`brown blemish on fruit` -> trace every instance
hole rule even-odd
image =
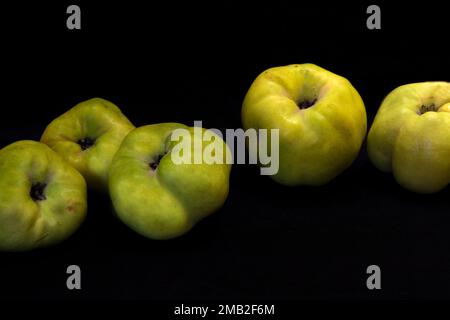
[[[72,203],[67,206],[67,210],[71,213],[75,212],[76,206],[74,203]]]

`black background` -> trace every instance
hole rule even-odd
[[[256,76],[268,67],[296,63],[312,62],[349,79],[361,95],[366,105],[369,126],[384,96],[400,84],[430,80],[450,80],[448,36],[450,30],[443,5],[427,1],[425,5],[378,3],[382,10],[382,29],[370,31],[366,27],[368,1],[357,4],[314,2],[240,4],[224,1],[213,4],[171,3],[145,6],[130,1],[119,3],[77,1],[82,11],[82,31],[66,30],[66,9],[70,2],[55,4],[34,3],[3,6],[1,22],[2,46],[2,91],[0,125],[1,146],[23,139],[38,139],[50,121],[80,101],[99,95],[116,103],[136,126],[161,122],[181,122],[192,126],[194,120],[202,120],[205,128],[241,128],[240,109],[245,93]],[[320,188],[283,186],[260,174],[258,168],[248,165],[235,165],[232,170],[229,196],[223,208],[200,223],[187,235],[171,241],[151,241],[136,234],[112,216],[108,195],[90,192],[88,218],[73,237],[59,245],[26,253],[0,253],[0,299],[144,299],[154,301],[269,301],[368,299],[450,299],[450,246],[449,187],[435,195],[418,195],[404,190],[396,184],[392,176],[378,171],[372,166],[363,147],[354,164],[331,183]],[[82,291],[69,291],[66,287],[66,266],[78,264],[82,271]],[[369,291],[366,287],[366,267],[372,264],[380,265],[382,272],[382,290]]]

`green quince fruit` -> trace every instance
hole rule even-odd
[[[229,177],[231,165],[225,163],[225,154],[229,151],[228,147],[220,137],[207,130],[200,128],[190,128],[178,123],[164,123],[140,127],[130,132],[121,145],[112,162],[109,177],[109,190],[113,205],[118,216],[125,224],[143,236],[154,239],[170,239],[181,235],[187,232],[199,221],[221,207],[228,195]],[[203,142],[202,148],[193,148],[194,144],[200,141],[206,132],[214,136],[214,143],[220,147],[215,150],[215,156],[223,160],[215,163],[195,163],[192,158],[200,156],[213,142]],[[189,147],[184,151],[190,160],[185,163],[181,163],[174,158],[175,149],[183,142]],[[186,134],[179,142],[172,141],[171,136],[178,129],[183,129]],[[191,147],[190,157],[185,151]]]
[[[80,225],[86,216],[87,204],[86,183],[81,174],[47,146],[38,142],[25,140],[13,143],[0,150],[0,250],[7,251],[23,251],[58,243],[69,237]]]
[[[113,157],[120,145],[123,139],[134,127],[129,120],[125,117],[117,106],[106,100],[99,98],[94,98],[78,104],[71,109],[54,120],[47,126],[41,138],[41,142],[46,144],[59,154],[80,172],[86,179],[88,186],[99,189],[106,189],[109,168]]]
[[[252,84],[244,100],[242,110],[242,121],[245,129],[253,128],[258,129],[279,129],[279,171],[271,177],[278,182],[287,185],[321,185],[326,184],[351,165],[358,154],[366,133],[367,124],[365,107],[359,94],[348,80],[313,64],[296,64],[271,68],[261,73]]]
[[[434,193],[446,187],[450,182],[450,83],[442,82],[424,82],[400,86],[387,95],[378,111],[373,124],[369,132],[367,145],[369,157],[374,165],[379,169],[386,172],[392,172],[398,183],[407,189],[420,193]]]

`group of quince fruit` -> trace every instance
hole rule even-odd
[[[151,124],[136,129],[115,104],[103,99],[95,98],[79,104],[51,122],[43,132],[40,142],[28,140],[15,142],[0,150],[0,251],[23,251],[58,243],[69,237],[83,222],[87,209],[87,188],[108,191],[116,214],[128,226],[142,235],[154,239],[170,239],[186,233],[200,220],[218,209],[227,198],[231,165],[226,163],[175,164],[170,155],[173,145],[168,138],[175,129],[184,128],[194,135],[195,130],[178,123]],[[279,171],[272,178],[283,185],[306,185],[319,186],[327,183],[349,167],[356,157],[366,136],[367,126],[366,111],[361,97],[348,80],[312,64],[299,64],[271,68],[260,74],[250,87],[242,106],[242,121],[245,129],[279,129]],[[383,101],[368,135],[367,146],[369,157],[375,166],[383,171],[392,172],[398,183],[409,190],[421,193],[435,193],[450,184],[450,82],[424,82],[400,86],[389,94]]]

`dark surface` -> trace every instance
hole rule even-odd
[[[193,4],[142,7],[132,3],[94,5],[82,1],[82,31],[70,31],[65,28],[65,9],[69,3],[6,6],[2,23],[2,115],[0,119],[0,146],[22,139],[37,139],[50,121],[80,101],[98,96],[115,102],[136,126],[161,122],[181,122],[192,126],[194,120],[202,120],[205,128],[240,128],[240,107],[245,94],[254,78],[268,67],[296,63],[312,62],[349,79],[364,99],[370,124],[384,96],[400,84],[430,80],[450,80],[450,61],[448,53],[448,21],[444,7],[432,3],[397,6],[382,4],[382,31],[368,31],[365,25],[367,3],[348,5],[323,3],[243,6],[238,3],[202,6]],[[47,298],[82,299],[145,299],[170,301],[262,299],[269,301],[315,299],[339,299],[450,298],[450,189],[428,196],[414,194],[398,187],[391,175],[378,172],[370,163],[364,147],[354,164],[330,184],[319,188],[281,186],[263,175],[253,166],[235,165],[232,170],[229,196],[223,208],[199,224],[186,236],[166,242],[148,240],[134,233],[114,217],[106,194],[90,193],[88,219],[73,237],[58,246],[26,253],[0,253],[0,299]],[[368,291],[365,285],[367,265],[378,264],[382,271],[382,291]],[[78,264],[82,271],[82,291],[66,290],[66,266]]]

